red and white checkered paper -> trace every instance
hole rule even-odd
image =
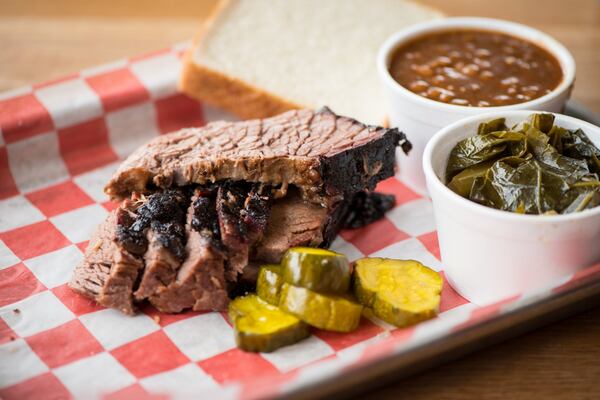
[[[299,343],[268,354],[244,353],[235,347],[231,326],[225,314],[190,312],[178,315],[161,314],[149,306],[134,318],[97,305],[66,287],[74,266],[81,260],[91,232],[113,206],[101,189],[120,161],[139,145],[156,136],[187,126],[197,126],[226,115],[177,93],[176,84],[185,44],[145,56],[121,60],[104,66],[88,69],[63,79],[0,94],[0,399],[82,398],[253,398],[282,395],[376,361],[385,355],[407,351],[498,315],[553,295],[566,288],[600,278],[600,265],[564,279],[563,285],[532,294],[525,294],[482,308],[469,303],[446,284],[442,293],[441,316],[411,328],[397,329],[379,320],[364,318],[358,330],[348,334],[315,331],[313,336]],[[416,259],[442,272],[431,203],[393,178],[381,183],[378,190],[396,195],[398,204],[385,218],[363,229],[343,231],[332,246],[352,259],[373,256]]]

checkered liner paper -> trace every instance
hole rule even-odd
[[[514,310],[600,276],[600,264],[565,279],[558,287],[514,297],[484,308],[470,304],[445,283],[439,317],[411,328],[397,329],[377,319],[363,318],[358,330],[347,335],[316,330],[310,338],[268,354],[245,353],[236,348],[230,323],[224,313],[190,312],[178,315],[162,314],[147,306],[135,318],[98,306],[71,291],[66,285],[76,264],[81,261],[90,234],[114,206],[101,190],[120,161],[139,145],[156,136],[187,126],[196,126],[228,116],[194,101],[175,90],[185,44],[166,50],[81,71],[63,79],[0,94],[0,399],[80,398],[253,398],[283,395],[377,361],[382,357],[405,352],[503,313]],[[416,259],[442,273],[431,203],[392,178],[380,183],[378,190],[396,195],[398,205],[383,219],[363,229],[342,231],[332,246],[352,259],[368,256]]]

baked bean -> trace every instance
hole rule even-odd
[[[443,70],[443,72],[448,78],[456,80],[460,80],[465,79],[464,75],[463,75],[456,70],[452,68],[448,67],[444,67]]]
[[[435,99],[439,99],[440,96],[442,92],[442,89],[437,87],[429,87],[426,92],[428,96],[429,97]]]
[[[487,70],[485,70],[481,72],[479,76],[484,81],[488,80],[494,77],[494,75],[491,71]]]
[[[473,61],[475,64],[482,68],[489,68],[491,67],[491,63],[489,61],[480,59],[481,58],[474,58]]]
[[[429,85],[426,81],[422,80],[418,80],[416,81],[415,81],[409,85],[410,90],[414,92],[418,92],[426,90],[429,86]]]
[[[475,64],[467,64],[466,66],[462,68],[461,72],[466,75],[471,77],[476,76],[480,68]]]
[[[442,83],[446,80],[445,76],[441,75],[437,75],[432,78],[433,83],[438,84],[438,85]]]
[[[459,98],[455,98],[451,100],[451,102],[452,104],[465,106],[469,104],[468,100]]]
[[[529,85],[531,86],[526,86],[522,87],[522,90],[525,91],[531,91],[536,92],[540,90],[539,86],[535,85]]]
[[[420,76],[425,77],[431,76],[435,73],[434,72],[430,66],[426,64],[422,65],[418,65],[414,64],[414,69]]]
[[[444,56],[439,56],[441,57],[438,57],[430,63],[430,66],[435,68],[435,67],[451,65],[452,63],[452,59],[448,57]]]
[[[505,104],[512,99],[511,98],[511,97],[507,95],[501,94],[503,95],[497,95],[492,98],[499,104]]]
[[[475,55],[478,57],[487,57],[491,56],[492,53],[487,49],[483,48],[480,48],[475,50]]]
[[[439,32],[419,37],[399,48],[393,53],[389,72],[398,83],[423,97],[456,105],[486,107],[513,104],[527,101],[541,96],[556,88],[562,79],[562,70],[556,58],[544,49],[533,43],[498,32],[465,29]]]
[[[459,51],[453,50],[448,54],[451,59],[454,60],[459,59],[461,57],[461,53]]]
[[[451,101],[453,98],[453,97],[448,95],[444,93],[441,93],[438,99],[439,99],[439,101],[447,103]]]

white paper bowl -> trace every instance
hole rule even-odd
[[[506,118],[507,125],[520,123],[535,111],[500,111],[466,118],[454,123],[439,131],[426,146],[423,157],[423,167],[434,210],[442,259],[449,282],[462,296],[477,304],[486,304],[525,292],[538,290],[600,260],[600,207],[572,214],[552,216],[524,215],[499,210],[480,205],[458,195],[444,185],[444,176],[449,154],[458,141],[475,134],[479,123],[502,117]],[[591,124],[565,115],[556,114],[555,123],[568,129],[581,128],[596,145],[600,147],[600,128]]]
[[[399,165],[401,179],[414,190],[426,194],[425,180],[421,166],[423,150],[431,137],[440,129],[464,117],[500,110],[513,110],[518,109],[541,110],[553,112],[561,112],[570,95],[575,78],[575,63],[572,56],[566,48],[550,36],[527,26],[507,21],[485,18],[464,18],[440,19],[417,24],[394,34],[382,45],[378,53],[377,68],[388,100],[390,125],[402,129],[414,146],[408,157],[398,151],[397,158]],[[546,49],[557,58],[563,71],[563,80],[552,92],[533,100],[513,105],[494,107],[470,107],[454,105],[436,101],[420,96],[403,87],[393,79],[389,72],[389,65],[395,49],[407,42],[422,35],[452,29],[476,29],[501,32],[530,41]]]

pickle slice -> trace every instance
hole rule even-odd
[[[230,302],[228,310],[229,316],[234,326],[235,338],[238,347],[243,350],[251,352],[271,352],[281,347],[295,343],[309,336],[310,332],[308,325],[297,318],[262,300],[254,294],[236,298]]]
[[[320,248],[296,247],[288,250],[284,255],[282,261],[282,272],[284,280],[289,284],[313,290],[317,292],[343,294],[349,290],[351,278],[351,271],[349,263],[347,259],[344,255]]]
[[[439,311],[440,298],[443,282],[441,276],[436,272],[414,260],[396,260],[380,258],[365,258],[356,261],[354,273],[353,289],[358,301],[362,304],[373,309],[374,314],[382,320],[399,327],[408,326],[435,317]]]
[[[263,300],[275,306],[278,306],[280,297],[281,287],[283,283],[283,279],[280,265],[267,264],[262,266],[261,266],[258,277],[256,287],[258,296]]]
[[[346,298],[334,295],[327,295],[315,292],[309,289],[284,283],[281,290],[280,307],[283,310],[289,312],[308,324],[321,329],[339,332],[350,332],[354,330],[358,327],[360,321],[362,310],[362,306]]]

